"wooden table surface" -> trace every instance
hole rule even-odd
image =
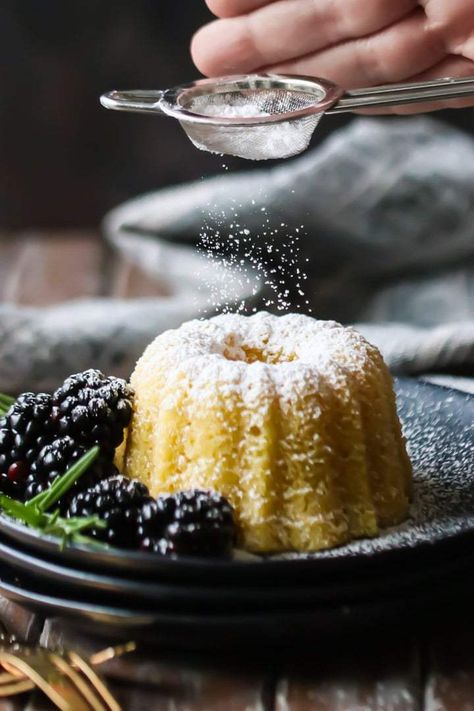
[[[174,711],[369,711],[407,711],[422,709],[433,711],[467,711],[474,708],[474,623],[462,614],[444,624],[445,613],[441,609],[435,619],[420,629],[404,625],[398,631],[383,629],[369,636],[362,633],[335,641],[316,639],[310,647],[289,652],[278,659],[262,653],[249,664],[245,650],[232,659],[177,655],[161,650],[143,650],[110,664],[106,670],[111,687],[125,709],[152,709]],[[148,296],[161,293],[159,285],[109,252],[95,233],[72,232],[48,234],[31,232],[23,235],[4,235],[0,240],[0,298],[7,303],[45,305],[76,297],[110,295],[123,297]],[[0,619],[6,628],[26,642],[70,646],[86,652],[101,648],[103,642],[83,637],[64,620],[42,618],[0,597]],[[39,695],[0,702],[0,709],[33,711],[49,708]]]

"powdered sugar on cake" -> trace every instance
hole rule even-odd
[[[245,393],[255,380],[261,379],[262,369],[269,368],[272,372],[272,382],[277,385],[278,392],[282,399],[290,398],[299,375],[302,383],[310,376],[317,379],[319,369],[323,369],[324,376],[335,388],[340,385],[341,366],[362,371],[366,362],[368,353],[373,353],[375,349],[354,329],[344,327],[333,321],[321,321],[299,314],[289,314],[277,317],[265,312],[260,312],[247,318],[234,314],[223,314],[206,321],[197,320],[188,322],[176,331],[170,331],[160,337],[160,349],[166,353],[165,339],[169,339],[169,349],[174,361],[178,340],[180,369],[192,379],[196,391],[198,382],[204,387],[207,382],[212,389],[218,384],[237,387]],[[250,354],[257,354],[260,350],[261,356],[252,362]]]
[[[474,529],[474,441],[472,424],[446,429],[446,422],[457,417],[450,397],[446,397],[445,401],[439,403],[437,411],[430,410],[428,418],[426,410],[429,405],[418,399],[416,390],[400,385],[400,396],[401,418],[413,467],[413,497],[409,518],[400,525],[383,530],[377,538],[356,540],[346,545],[329,550],[306,554],[289,553],[273,557],[285,559],[308,558],[312,559],[341,558],[348,556],[369,556],[377,552],[416,547],[421,544],[448,538],[462,532]]]

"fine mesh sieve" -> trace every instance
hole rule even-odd
[[[258,160],[289,157],[306,149],[313,133],[322,115],[321,111],[313,112],[314,107],[319,105],[325,97],[324,90],[311,86],[311,92],[287,88],[261,86],[260,81],[255,87],[229,91],[225,90],[213,93],[196,93],[192,91],[180,96],[180,105],[192,114],[204,117],[213,117],[219,119],[219,124],[212,124],[181,120],[181,124],[194,145],[201,149]],[[227,120],[231,119],[238,122],[233,124]]]
[[[284,158],[298,154],[307,148],[316,126],[324,113],[342,113],[362,108],[398,105],[474,96],[474,77],[455,79],[450,78],[418,83],[391,85],[345,92],[329,81],[310,77],[261,74],[205,79],[164,91],[115,91],[102,95],[101,102],[106,108],[136,112],[165,114],[177,119],[195,146],[203,150],[257,160]]]
[[[301,152],[308,146],[312,135],[324,111],[338,99],[342,91],[328,82],[298,77],[262,75],[227,77],[216,80],[202,80],[162,92],[111,92],[100,99],[107,108],[145,112],[161,112],[178,119],[193,144],[202,150],[256,160],[288,157]]]

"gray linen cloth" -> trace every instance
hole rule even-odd
[[[280,225],[279,239],[283,242],[303,223],[300,258],[309,276],[305,288],[314,316],[355,324],[381,351],[395,374],[463,376],[461,386],[472,390],[474,371],[474,140],[430,117],[377,119],[361,118],[331,136],[321,147],[286,163],[242,173],[227,174],[145,195],[114,210],[104,221],[104,235],[124,255],[164,281],[169,291],[167,297],[129,301],[93,300],[64,304],[48,309],[24,309],[0,306],[0,390],[48,389],[54,386],[68,373],[92,366],[127,376],[144,347],[158,332],[209,312],[221,286],[225,284],[225,300],[230,308],[244,300],[249,307],[260,308],[268,297],[268,285],[263,284],[254,265],[246,263],[246,248],[235,279],[236,258],[229,260],[226,239],[237,219],[254,240],[266,240],[262,230],[262,207],[273,225]],[[195,250],[204,224],[212,223],[209,213],[219,216],[209,238],[221,243],[222,260],[210,263]]]

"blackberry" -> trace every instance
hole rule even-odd
[[[124,430],[129,424],[132,412],[132,390],[125,380],[106,376],[98,370],[91,369],[67,378],[61,387],[57,389],[53,395],[53,418],[56,422],[60,434],[70,436],[79,444],[88,448],[99,443],[103,455],[112,459],[116,448],[122,443]]]
[[[68,517],[96,515],[108,524],[106,529],[89,529],[87,534],[112,545],[127,548],[137,548],[137,521],[139,512],[145,504],[152,501],[146,486],[140,482],[118,474],[102,481],[91,488],[78,494],[71,500],[67,513]]]
[[[190,490],[159,498],[143,506],[138,519],[138,537],[141,549],[168,555],[183,555],[213,557],[226,557],[231,555],[236,533],[233,508],[223,496],[213,491]]]
[[[93,445],[98,444],[101,450],[100,457],[70,491],[72,495],[117,472],[112,463],[116,447],[122,442],[124,429],[129,423],[131,415],[131,390],[125,381],[115,378],[107,378],[99,370],[90,370],[69,377],[53,395],[25,393],[20,396],[0,421],[0,491],[19,498],[30,498],[45,490],[59,474],[63,474],[69,467]]]
[[[70,436],[63,436],[55,439],[41,449],[31,466],[29,475],[26,480],[25,493],[25,499],[28,500],[48,489],[57,477],[63,474],[82,456],[86,453],[87,447],[78,445]],[[60,499],[57,504],[62,512],[66,510],[71,500],[77,493],[93,486],[101,480],[119,472],[110,461],[99,456],[89,468],[75,483],[68,491],[64,498]]]
[[[0,421],[0,475],[17,484],[16,491],[17,495],[20,499],[24,491],[24,486],[32,465],[41,449],[54,435],[54,424],[52,418],[52,399],[50,395],[42,393],[38,394],[23,393],[15,402]]]
[[[24,495],[24,483],[22,482],[16,481],[8,477],[7,474],[2,473],[0,476],[0,493],[8,496],[11,498],[19,500],[23,499]]]

